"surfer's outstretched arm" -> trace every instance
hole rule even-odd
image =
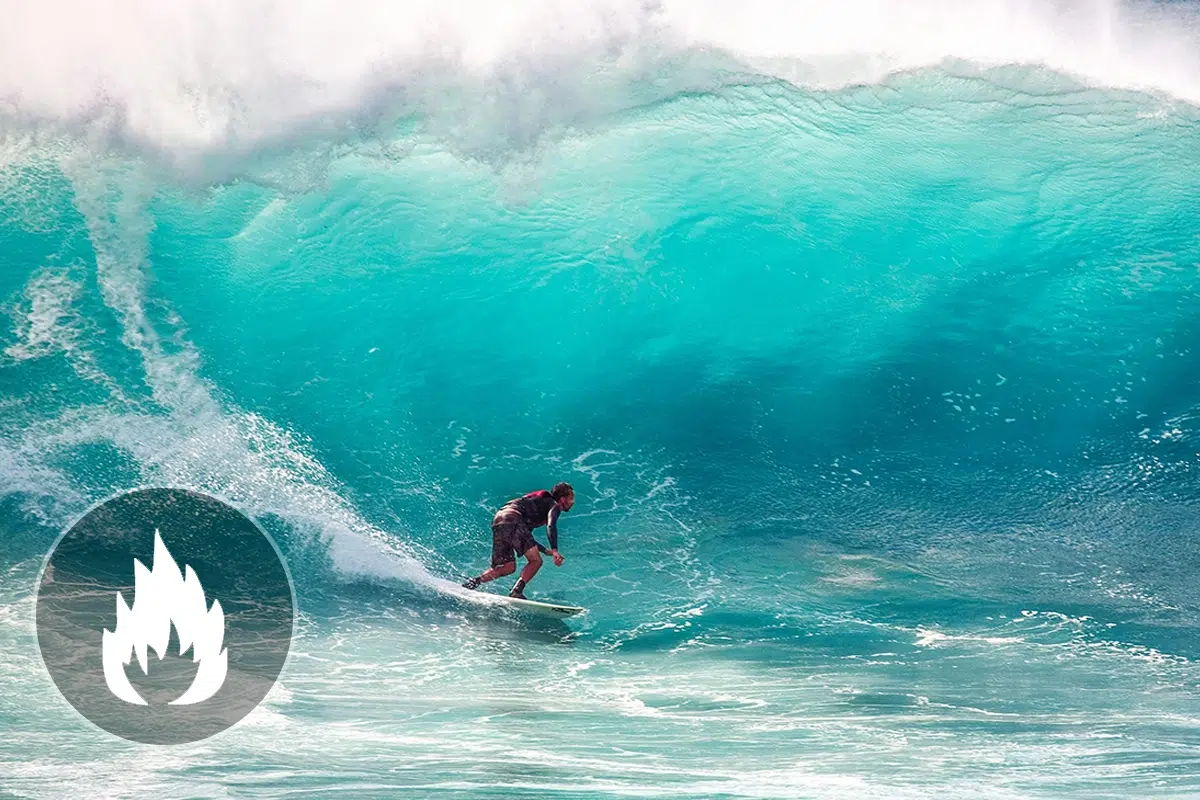
[[[548,554],[552,557],[556,566],[561,566],[564,557],[558,552],[557,545],[558,532],[556,523],[561,512],[561,508],[557,504],[550,509],[547,520],[547,533],[550,546],[548,550],[544,548],[539,544],[539,548],[543,554]]]
[[[557,541],[558,537],[557,526],[557,520],[561,512],[560,506],[555,505],[550,508],[547,520],[547,533],[551,552],[557,552]]]

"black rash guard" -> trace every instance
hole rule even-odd
[[[547,526],[550,550],[557,550],[557,520],[560,510],[555,500],[547,490],[538,490],[508,501],[499,511],[497,515],[515,513],[520,516],[522,523],[532,530],[543,525]]]

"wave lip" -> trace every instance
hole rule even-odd
[[[441,134],[486,124],[502,138],[530,140],[540,132],[723,79],[739,69],[822,89],[882,81],[892,74],[956,61],[991,66],[1019,64],[1041,66],[1094,85],[1159,93],[1187,103],[1200,103],[1200,49],[1196,13],[1188,9],[1098,0],[1046,4],[1019,0],[985,0],[970,5],[934,0],[895,5],[875,0],[780,2],[776,0],[595,0],[589,3],[515,0],[500,8],[481,2],[413,2],[399,6],[378,0],[220,3],[185,2],[168,8],[127,0],[93,8],[50,0],[13,9],[0,36],[0,119],[99,133],[180,157],[224,150],[250,150],[318,128],[329,134],[412,114],[431,121]]]

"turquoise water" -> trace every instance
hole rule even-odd
[[[587,59],[461,82],[440,95],[417,83],[316,122],[284,103],[248,107],[224,129],[186,103],[187,128],[173,128],[150,88],[110,82],[127,115],[77,114],[41,83],[17,92],[0,141],[0,648],[0,794],[49,799],[87,781],[97,797],[566,797],[1175,797],[1200,793],[1200,591],[1196,587],[1200,221],[1200,114],[1180,82],[1190,51],[1150,46],[1184,25],[1182,16],[1094,61],[1063,46],[1061,58],[892,53],[900,64],[838,82],[822,71],[850,51],[774,64],[691,49],[605,73]],[[104,496],[148,483],[185,486],[226,497],[260,521],[285,553],[299,596],[299,635],[279,683],[263,705],[233,730],[194,745],[154,749],[106,737],[56,694],[37,652],[31,599],[41,558],[65,526]],[[456,583],[488,566],[490,513],[507,498],[562,480],[575,484],[578,503],[559,525],[564,566],[544,565],[528,594],[589,608],[563,623],[521,620],[458,598]],[[197,67],[261,100],[287,81],[256,83],[203,60]],[[1113,42],[1138,28],[1118,17]]]

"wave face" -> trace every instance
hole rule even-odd
[[[191,783],[214,797],[233,783],[264,798],[344,789],[361,798],[418,792],[463,796],[912,797],[1186,796],[1200,790],[1200,592],[1195,588],[1200,398],[1195,362],[1200,335],[1200,91],[1191,7],[924,2],[899,10],[855,0],[842,4],[694,3],[520,4],[468,18],[431,3],[403,13],[369,3],[184,5],[169,14],[120,3],[96,21],[43,3],[0,37],[0,371],[0,653],[0,721],[23,734],[0,744],[0,788],[23,797],[55,797],[74,775],[123,797]],[[264,705],[230,733],[153,759],[103,739],[67,709],[46,677],[31,626],[35,573],[56,535],[95,501],[144,483],[186,486],[229,498],[274,534],[297,582],[302,632],[281,681]],[[560,629],[494,616],[454,599],[451,587],[487,566],[490,513],[507,498],[561,480],[575,484],[579,502],[560,525],[565,566],[542,568],[531,594],[587,606],[590,613]],[[31,42],[66,17],[61,37]]]

